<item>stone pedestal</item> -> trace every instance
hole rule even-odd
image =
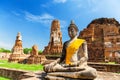
[[[67,78],[63,77],[51,76],[46,76],[45,79],[50,80],[82,80],[84,79],[79,79]],[[85,80],[87,80],[86,78]]]
[[[26,58],[28,57],[24,54],[11,54],[8,60],[10,62],[15,62],[18,63],[16,62],[21,63],[23,62],[25,58]]]
[[[45,56],[41,55],[36,55],[38,56],[35,55],[33,56],[28,57],[27,62],[27,64],[43,64],[46,60]]]
[[[45,76],[45,79],[50,80],[91,80],[95,79],[95,76],[91,75],[91,73],[86,73],[88,74],[86,78],[86,74],[85,77],[83,73],[82,75],[81,72],[77,71],[79,72],[57,72],[47,73],[47,76]],[[92,78],[92,76],[93,76],[93,77]]]
[[[106,72],[98,72],[98,76],[93,80],[119,80],[120,78],[120,74],[116,73]],[[92,79],[74,79],[66,78],[58,76],[57,77],[53,76],[49,76],[45,77],[45,73],[43,73],[44,75],[41,74],[42,78],[41,80],[90,80]],[[45,79],[45,78],[46,78],[47,79]]]

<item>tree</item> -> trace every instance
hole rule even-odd
[[[7,53],[11,53],[11,50],[6,49],[2,48],[0,48],[0,52]]]
[[[23,50],[25,54],[29,54],[32,50],[31,48],[24,48],[24,50]],[[42,50],[40,50],[39,49],[38,54],[42,54]]]
[[[24,48],[24,50],[23,50],[25,54],[27,54],[31,52],[33,50],[30,48]]]
[[[40,50],[39,49],[38,54],[42,54],[42,52],[44,51]]]

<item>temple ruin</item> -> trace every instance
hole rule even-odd
[[[22,37],[19,31],[18,34],[17,33],[15,44],[12,49],[12,53],[9,58],[8,61],[11,62],[22,62],[27,56],[24,54],[22,44]]]
[[[32,51],[30,55],[27,60],[27,64],[44,64],[45,60],[46,62],[46,57],[43,55],[39,55],[38,53],[38,49],[37,45],[33,45],[32,47]]]
[[[89,57],[89,61],[94,61],[96,62],[101,61],[99,62],[104,61],[117,61],[116,59],[120,58],[120,25],[118,21],[117,21],[113,18],[98,18],[100,19],[96,19],[91,22],[84,30],[80,32],[79,37],[80,38],[82,38],[86,40],[88,44],[88,51]]]
[[[51,26],[50,36],[50,40],[48,44],[48,46],[46,46],[43,52],[43,54],[47,54],[52,55],[50,54],[54,55],[57,55],[61,53],[62,51],[62,33],[60,29],[60,22],[57,20],[53,20]]]

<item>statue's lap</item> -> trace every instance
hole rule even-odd
[[[70,66],[64,67],[59,64],[56,64],[56,65],[52,67],[51,65],[51,68],[53,68],[49,70],[52,70],[47,73],[47,77],[51,76],[56,77],[58,76],[66,78],[80,79],[92,79],[96,78],[97,74],[96,69],[95,69],[91,67],[87,66],[83,68],[79,67],[68,67]],[[46,66],[49,68],[50,68],[50,66]]]

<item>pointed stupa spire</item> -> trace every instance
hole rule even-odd
[[[20,32],[18,32],[17,36],[17,40],[22,40],[22,37]]]
[[[21,36],[21,34],[22,33],[18,32],[17,36]]]
[[[74,20],[71,20],[71,24],[74,24]]]

